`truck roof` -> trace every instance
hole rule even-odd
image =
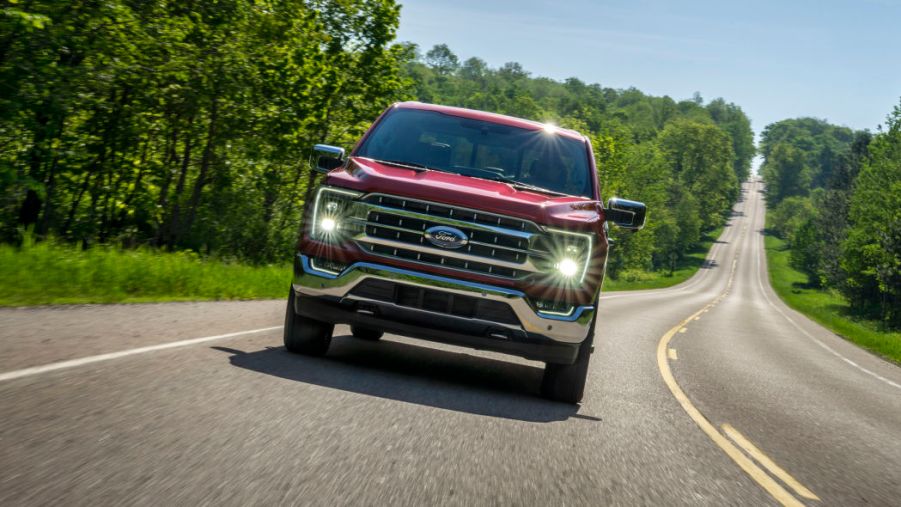
[[[548,124],[530,120],[494,113],[464,108],[424,103],[413,101],[394,103],[395,108],[427,110],[476,120],[481,120],[529,130],[541,130],[546,128]],[[576,131],[554,126],[556,132],[565,136],[578,140],[585,140],[585,136]]]

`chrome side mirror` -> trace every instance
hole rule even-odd
[[[345,152],[344,148],[321,144],[317,144],[313,147],[313,151],[310,162],[314,170],[320,173],[327,173],[334,169],[343,165]]]
[[[617,226],[635,231],[639,230],[644,227],[646,216],[646,207],[644,203],[614,197],[609,199],[605,208],[606,220]]]

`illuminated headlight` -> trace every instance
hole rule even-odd
[[[548,228],[550,234],[544,237],[538,249],[548,252],[548,262],[546,266],[552,270],[553,276],[559,283],[567,285],[577,285],[582,283],[585,279],[591,259],[593,248],[593,237],[589,234]]]
[[[557,269],[561,275],[567,278],[571,278],[578,274],[580,270],[580,266],[577,262],[570,258],[562,258],[556,265]]]
[[[353,234],[353,224],[348,220],[353,217],[354,205],[354,199],[363,194],[346,190],[330,187],[322,187],[318,190],[313,206],[312,224],[311,233],[312,237],[317,240],[335,243],[343,241],[348,236]]]
[[[328,217],[324,217],[320,223],[320,227],[323,232],[328,233],[335,231],[339,225],[335,219]]]

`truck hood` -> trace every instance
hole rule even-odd
[[[360,157],[351,157],[345,168],[329,172],[325,184],[343,187],[368,193],[382,193],[447,204],[530,220],[539,224],[571,229],[595,229],[603,219],[603,209],[598,202],[587,198],[574,196],[554,196],[532,191],[515,189],[510,184],[438,171],[419,171],[379,163],[371,159]]]

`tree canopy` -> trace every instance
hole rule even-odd
[[[843,292],[856,314],[879,319],[893,328],[901,325],[901,186],[901,106],[896,106],[887,119],[886,128],[874,135],[867,131],[854,131],[811,118],[784,120],[765,127],[761,149],[765,156],[763,176],[767,186],[767,199],[771,208],[770,227],[790,244],[792,266],[808,275],[810,285]]]

